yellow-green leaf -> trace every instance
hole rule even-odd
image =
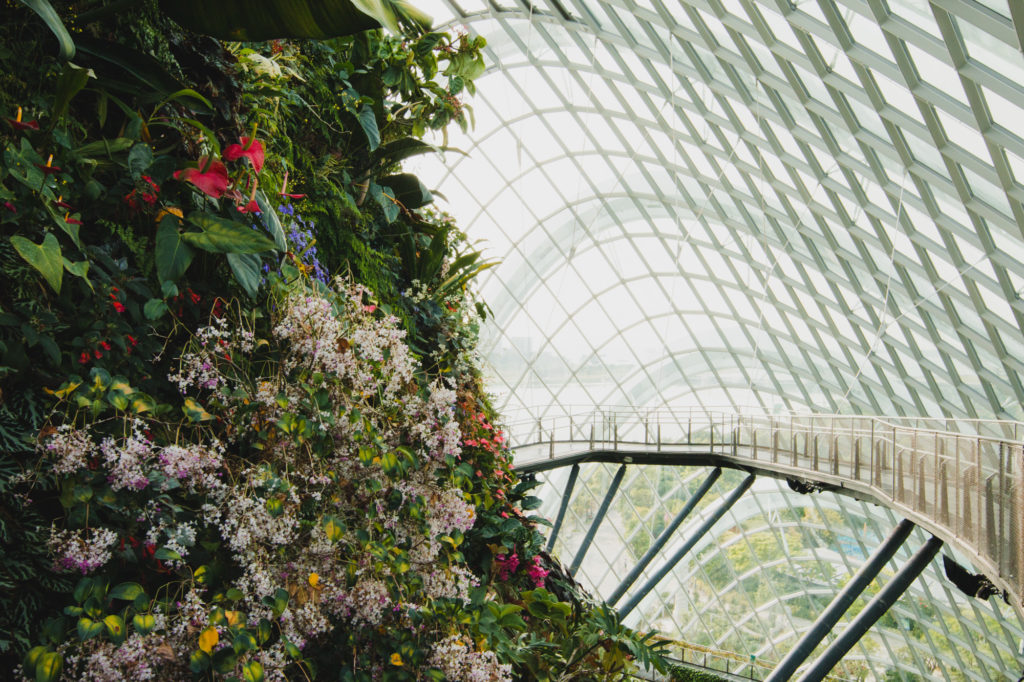
[[[253,660],[246,663],[243,667],[243,679],[247,682],[263,682],[264,678],[264,670],[262,664],[258,661]]]
[[[103,619],[103,623],[111,639],[115,643],[120,643],[125,637],[125,624],[120,615],[112,614],[107,616]]]
[[[213,415],[206,411],[204,407],[192,398],[190,397],[185,399],[182,409],[187,418],[193,422],[205,421],[213,419]]]
[[[342,539],[345,531],[345,526],[336,516],[329,516],[324,519],[323,527],[326,537],[332,542],[336,542]]]
[[[140,634],[146,634],[152,631],[156,625],[155,617],[151,614],[140,614],[135,615],[133,619],[133,625],[136,631]]]
[[[48,648],[44,646],[35,646],[28,652],[23,660],[23,669],[25,674],[30,677],[34,676],[37,665],[42,655],[48,652]]]
[[[35,673],[35,678],[36,682],[52,682],[58,679],[61,673],[63,660],[61,654],[53,652],[49,652],[41,655],[37,663]]]
[[[80,381],[69,381],[62,384],[57,390],[52,390],[44,387],[45,392],[60,399],[66,398],[78,388],[83,383]]]
[[[80,640],[85,641],[94,637],[102,633],[104,629],[103,624],[89,617],[81,617],[77,623],[77,630]]]
[[[211,654],[213,648],[219,641],[219,634],[216,628],[211,626],[205,629],[199,636],[199,649],[206,653]]]

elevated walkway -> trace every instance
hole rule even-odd
[[[1002,591],[1018,613],[1024,615],[1024,425],[1017,422],[958,420],[930,420],[832,415],[753,416],[704,411],[628,411],[599,409],[582,414],[510,424],[509,431],[517,472],[529,473],[586,462],[721,466],[787,479],[795,489],[805,492],[829,490],[884,505],[970,556],[974,565]]]

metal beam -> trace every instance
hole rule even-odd
[[[575,462],[572,466],[566,486],[563,493],[558,513],[547,542],[546,551],[551,552],[554,546],[564,518],[579,472],[579,465]]]
[[[897,573],[893,578],[869,603],[828,647],[807,671],[799,678],[798,682],[820,682],[873,625],[883,616],[928,565],[938,552],[944,542],[933,535],[910,559]]]
[[[673,535],[677,529],[708,491],[721,474],[721,468],[716,468],[707,476],[702,484],[693,494],[684,506],[657,538],[647,551],[638,561],[630,572],[607,599],[608,605],[614,605],[639,577],[647,566]]]
[[[607,491],[604,499],[594,518],[588,531],[569,568],[569,573],[574,576],[582,562],[585,555],[591,545],[598,528],[603,520],[618,489],[625,474],[626,468],[626,464],[622,464],[616,473]]]
[[[816,621],[765,680],[765,682],[783,682],[790,679],[795,672],[813,652],[842,616],[903,544],[915,526],[911,521],[904,519],[893,530],[819,616]]]
[[[722,503],[695,531],[683,544],[618,612],[618,617],[623,620],[642,600],[676,565],[735,503],[752,484],[755,479],[755,475],[750,473],[745,480],[724,499]]]

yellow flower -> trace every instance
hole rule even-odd
[[[399,653],[395,652],[396,653],[392,653],[390,660],[391,665],[400,667],[404,665],[401,657]]]
[[[319,575],[314,572],[308,576],[308,581],[311,587],[317,588],[319,580]]]

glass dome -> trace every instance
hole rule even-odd
[[[482,341],[506,415],[563,413],[576,405],[658,407],[666,405],[1015,419],[1023,416],[1024,302],[1024,142],[1018,122],[1024,119],[1024,9],[1007,0],[737,0],[518,2],[427,3],[438,22],[487,36],[490,68],[470,100],[476,128],[448,143],[468,154],[450,153],[421,170],[451,202],[443,205],[501,266],[481,275],[483,294],[494,310]]]

